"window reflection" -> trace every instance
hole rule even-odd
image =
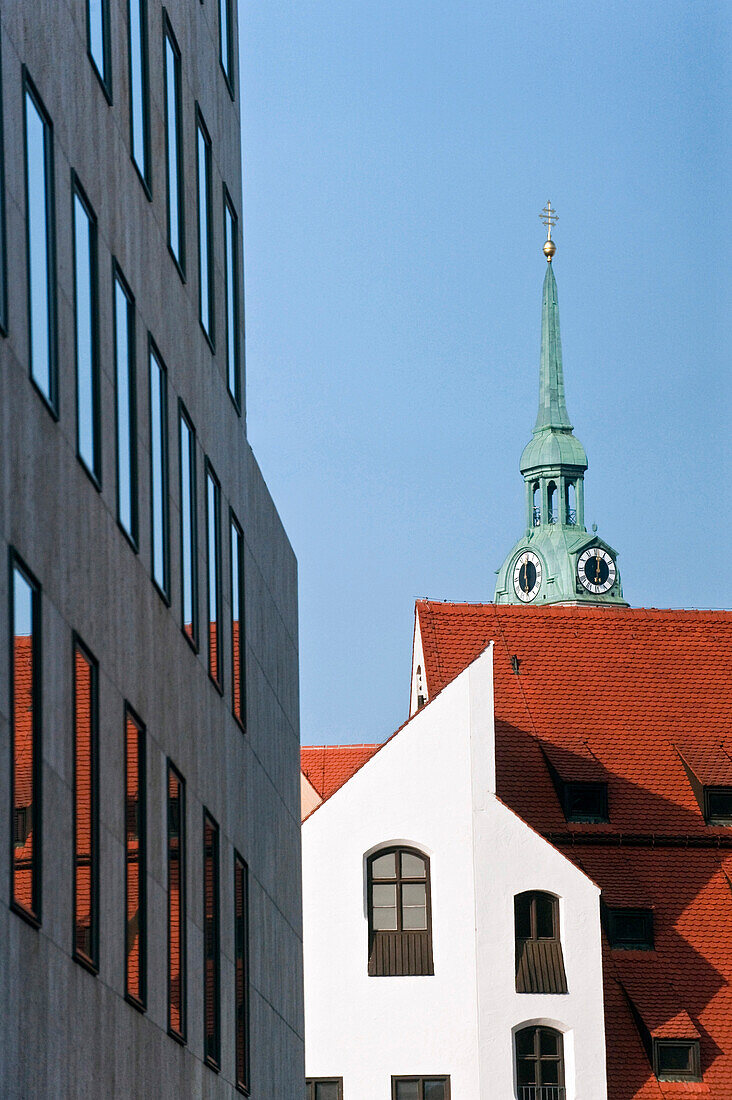
[[[12,789],[13,820],[12,825],[12,901],[33,918],[40,918],[40,816],[39,812],[40,730],[36,699],[39,659],[36,628],[38,591],[36,585],[16,561],[12,574],[12,755],[13,762]]]
[[[179,421],[181,524],[181,556],[183,629],[188,638],[195,643],[197,639],[196,608],[197,567],[195,513],[196,505],[195,470],[195,434],[184,410],[181,405]]]
[[[152,538],[153,577],[159,589],[167,598],[168,592],[169,557],[168,540],[168,517],[167,428],[166,373],[161,360],[151,345],[150,354],[150,398],[151,460]]]
[[[223,70],[233,96],[233,74],[234,52],[232,17],[230,4],[232,0],[219,0],[220,59]]]
[[[117,470],[117,502],[119,522],[136,546],[137,542],[136,444],[135,360],[134,343],[134,300],[119,270],[115,268],[114,289],[115,371]]]
[[[125,819],[126,841],[126,995],[140,1005],[144,1005],[145,997],[146,934],[145,919],[145,880],[144,803],[145,781],[144,729],[127,710],[125,726]]]
[[[226,310],[226,338],[227,374],[229,391],[238,407],[240,403],[239,331],[238,302],[238,222],[228,195],[225,189],[224,206],[225,248]]]
[[[100,78],[108,93],[111,84],[111,73],[109,43],[109,13],[108,6],[109,0],[87,0],[88,38],[88,51]]]
[[[26,83],[25,102],[28,295],[30,361],[31,376],[42,395],[53,408],[56,403],[55,320],[55,270],[54,247],[52,130],[44,110],[34,90]]]
[[[181,114],[180,61],[180,53],[169,23],[165,16],[165,109],[166,131],[167,193],[168,227],[168,244],[180,268],[184,268],[182,158],[180,114]]]
[[[199,110],[197,112],[197,165],[198,199],[199,263],[199,297],[200,321],[207,335],[213,341],[213,285],[211,231],[211,142]]]
[[[244,727],[246,714],[245,685],[245,653],[243,567],[243,535],[236,520],[232,515],[231,524],[231,584],[232,646],[232,702],[234,715],[239,723]]]
[[[235,1026],[236,1085],[246,1091],[249,1084],[249,1065],[248,974],[248,871],[246,863],[236,853],[234,870],[235,934]]]
[[[207,489],[207,547],[208,569],[208,639],[209,673],[219,687],[222,681],[220,659],[220,545],[219,540],[220,518],[220,487],[211,467],[207,465],[206,481]]]
[[[98,857],[97,850],[97,819],[96,784],[95,780],[97,743],[97,665],[77,640],[74,649],[74,805],[74,952],[95,968],[98,962],[97,941],[98,915],[96,905]]]
[[[131,103],[130,119],[132,156],[144,181],[149,185],[149,123],[148,88],[147,23],[147,7],[146,0],[129,0],[130,97]]]
[[[219,877],[218,826],[206,812],[204,818],[204,1053],[206,1061],[215,1066],[219,1066],[220,1044],[219,965]]]
[[[96,220],[76,181],[73,207],[74,231],[75,317],[76,341],[77,408],[77,447],[79,456],[90,473],[99,481],[100,475],[98,428],[98,405],[99,399],[98,358],[96,334]]]
[[[168,768],[168,986],[169,993],[168,1012],[168,1025],[170,1030],[182,1040],[185,1036],[185,813],[184,782],[170,762]]]

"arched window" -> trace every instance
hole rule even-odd
[[[541,510],[540,487],[539,482],[534,482],[532,488],[532,520],[533,526],[540,526],[541,522]]]
[[[370,855],[367,865],[368,879],[369,951],[368,974],[374,976],[433,975],[429,859],[416,849],[403,847],[389,847]]]
[[[565,500],[566,522],[569,525],[576,525],[577,521],[576,490],[574,481],[568,481],[565,487]]]
[[[544,1026],[529,1026],[516,1031],[515,1038],[516,1066],[518,1090],[518,1100],[565,1100],[565,1088],[563,1036],[558,1030]]]
[[[547,489],[548,507],[548,522],[555,525],[558,521],[558,495],[556,483],[552,481],[548,485]]]
[[[547,892],[529,891],[514,896],[515,936],[516,992],[521,993],[567,993],[567,985],[560,936],[558,899]]]

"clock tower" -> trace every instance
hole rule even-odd
[[[541,215],[548,232],[543,251],[548,263],[543,285],[539,409],[532,436],[521,456],[520,469],[525,481],[526,530],[499,569],[494,602],[539,605],[562,603],[625,606],[616,550],[584,526],[584,474],[588,465],[585,450],[573,432],[565,400],[557,289],[551,261],[557,249],[550,235],[558,217],[549,202]]]

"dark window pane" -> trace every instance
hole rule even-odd
[[[570,782],[565,785],[565,806],[567,819],[571,821],[602,821],[607,819],[607,788],[605,783]]]
[[[536,930],[537,938],[553,938],[555,934],[554,922],[555,904],[555,900],[551,897],[545,894],[535,894],[536,918]]]
[[[53,408],[56,404],[55,309],[55,282],[52,130],[38,100],[29,87],[25,89],[27,238],[29,334],[31,376],[41,393]]]
[[[530,939],[532,934],[531,929],[531,918],[532,898],[531,894],[524,893],[515,897],[515,933],[517,939]]]
[[[315,1085],[315,1100],[339,1100],[339,1085],[335,1082],[322,1082]]]
[[[558,1056],[559,1050],[559,1038],[558,1034],[547,1029],[540,1029],[539,1038],[539,1048],[541,1056]]]
[[[140,1004],[144,1003],[145,949],[146,945],[145,910],[145,872],[144,805],[145,784],[144,773],[144,732],[128,712],[126,717],[125,730],[126,869],[126,993]]]
[[[246,643],[244,627],[244,554],[243,535],[235,519],[232,517],[230,528],[231,538],[231,596],[232,660],[232,705],[234,715],[242,726],[245,726],[246,714],[245,677],[245,647]]]
[[[225,190],[224,205],[224,214],[226,301],[226,339],[227,373],[229,391],[238,407],[240,400],[239,336],[238,283],[238,223],[227,193]]]
[[[197,167],[199,255],[199,317],[206,334],[213,340],[213,283],[211,221],[211,142],[199,111],[198,113],[197,132]]]
[[[220,645],[220,544],[219,540],[220,518],[220,490],[218,482],[209,466],[206,476],[208,587],[208,642],[209,672],[216,683],[221,684]]]
[[[207,1061],[218,1067],[220,1054],[219,929],[219,875],[218,826],[206,813],[204,819],[204,1023],[204,1053]]]
[[[185,993],[186,987],[185,956],[185,789],[183,781],[174,768],[169,763],[168,768],[168,986],[169,993],[168,1008],[168,1027],[182,1039],[185,1035]]]
[[[134,329],[134,305],[118,271],[114,281],[115,379],[117,466],[117,502],[119,522],[136,545],[137,539],[136,459],[135,374]]]
[[[396,1081],[395,1096],[397,1100],[420,1100],[419,1090],[419,1081]]]
[[[249,1038],[248,993],[249,980],[248,963],[248,876],[247,865],[239,857],[235,855],[235,871],[234,892],[235,914],[235,1019],[236,1067],[237,1085],[244,1089],[248,1089],[249,1075]]]
[[[525,1085],[537,1084],[537,1063],[531,1059],[525,1058],[519,1058],[517,1065],[517,1070],[518,1084]]]
[[[150,355],[150,388],[151,474],[153,577],[159,589],[167,596],[168,592],[168,556],[167,499],[168,490],[166,377],[164,367],[152,349]]]
[[[195,434],[185,414],[181,409],[179,424],[181,525],[182,616],[184,633],[195,643],[197,637],[196,614],[197,563],[195,517],[196,502],[195,485]]]
[[[146,0],[129,0],[130,101],[131,99],[130,115],[131,147],[133,159],[146,183],[150,184],[149,161],[149,120],[148,87],[147,26],[147,7]]]
[[[96,907],[98,858],[97,853],[97,820],[98,810],[95,785],[97,711],[96,666],[77,643],[74,650],[74,862],[74,951],[93,965],[97,965],[97,912]]]
[[[516,1034],[516,1048],[517,1054],[521,1057],[530,1056],[534,1057],[535,1047],[535,1029],[531,1028],[527,1028],[520,1031]]]
[[[541,1085],[557,1084],[561,1084],[560,1073],[560,1068],[559,1061],[548,1061],[542,1060],[540,1064],[541,1074]]]
[[[423,1086],[423,1094],[424,1100],[446,1100],[446,1087],[444,1079],[425,1079]]]
[[[681,1071],[691,1072],[692,1066],[692,1047],[688,1044],[669,1044],[658,1045],[658,1068],[660,1073],[669,1073]]]
[[[98,423],[99,390],[96,306],[96,223],[93,215],[76,187],[73,202],[74,241],[75,329],[77,409],[77,447],[79,456],[88,470],[99,480],[100,474]]]
[[[725,822],[732,821],[732,788],[727,789],[723,788],[708,788],[706,792],[708,815],[709,820],[715,820]]]
[[[649,949],[653,947],[653,915],[651,910],[630,910],[616,909],[609,911],[608,929],[611,946],[628,948]]]
[[[39,659],[36,628],[38,592],[22,569],[17,564],[13,569],[11,658],[12,664],[12,757],[13,761],[12,892],[13,902],[34,917],[40,917],[40,835],[39,794],[40,734],[36,698]]]

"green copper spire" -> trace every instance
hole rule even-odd
[[[543,251],[548,263],[543,285],[541,336],[539,409],[532,435],[521,456],[520,469],[524,479],[526,519],[525,531],[498,571],[495,602],[538,606],[554,603],[568,603],[625,606],[615,550],[597,535],[595,526],[590,534],[584,524],[584,476],[588,462],[582,443],[574,436],[565,398],[557,289],[552,262],[557,248],[550,235],[558,216],[549,202],[541,216],[548,231]]]
[[[572,427],[566,407],[559,317],[557,288],[552,266],[549,259],[543,285],[539,409],[533,433],[549,428],[572,431]]]

